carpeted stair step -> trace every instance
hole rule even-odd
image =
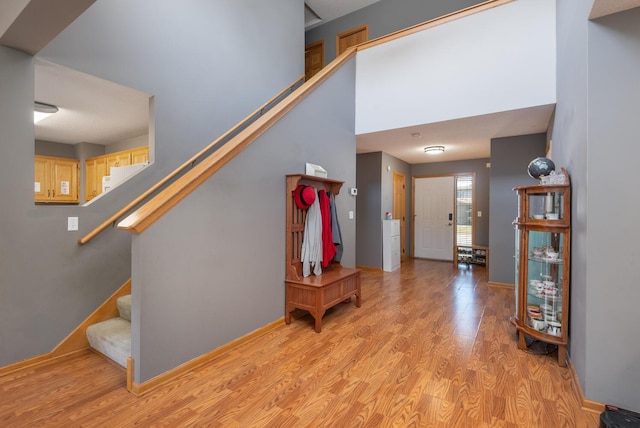
[[[119,364],[126,368],[127,359],[131,354],[131,324],[128,320],[118,317],[89,326],[86,331],[90,346]]]
[[[118,307],[120,317],[126,320],[131,321],[131,294],[119,297],[117,300],[117,309]]]

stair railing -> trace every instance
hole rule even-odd
[[[351,47],[299,87],[290,95],[245,128],[225,144],[168,186],[118,224],[118,228],[138,234],[142,232],[178,203],[254,141],[298,104],[341,67],[345,63],[355,55],[356,51],[355,47]]]
[[[484,2],[431,20],[349,48],[297,89],[289,96],[268,112],[249,125],[224,145],[178,179],[166,187],[146,203],[119,223],[117,228],[140,234],[174,206],[183,199],[256,139],[300,102],[317,87],[336,71],[359,51],[431,28],[454,20],[509,3],[515,0],[488,0]]]
[[[155,193],[173,179],[188,169],[194,167],[198,160],[216,150],[262,115],[295,90],[304,80],[304,74],[289,85],[233,127],[227,131],[214,141],[190,158],[177,168],[161,180],[134,199],[87,234],[78,240],[78,244],[83,245],[87,243],[104,230],[110,226],[115,226],[117,220],[136,207],[147,198]]]

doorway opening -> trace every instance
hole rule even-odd
[[[36,58],[34,70],[34,95],[36,101],[56,106],[58,112],[34,124],[34,149],[35,159],[34,190],[36,203],[62,203],[85,204],[93,201],[132,177],[153,162],[155,157],[154,130],[154,98],[152,94],[57,64]]]

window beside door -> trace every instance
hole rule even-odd
[[[456,245],[461,246],[466,246],[473,245],[473,240],[474,218],[473,214],[474,210],[473,192],[474,178],[472,175],[458,175],[455,180],[456,196],[456,203],[455,207],[456,211]]]

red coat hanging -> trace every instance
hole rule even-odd
[[[333,241],[331,223],[331,217],[330,200],[325,190],[324,189],[319,191],[319,200],[322,223],[322,253],[323,251],[322,267],[326,268],[333,258],[337,251]]]

